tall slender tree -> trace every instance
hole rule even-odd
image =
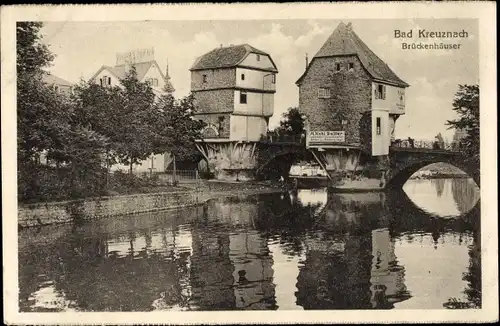
[[[466,136],[461,139],[459,148],[463,151],[464,155],[469,158],[469,162],[475,164],[479,167],[480,135],[479,87],[478,85],[459,85],[458,90],[453,101],[453,110],[457,113],[458,117],[455,119],[447,121],[449,128],[466,131]]]

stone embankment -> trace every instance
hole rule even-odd
[[[282,188],[276,186],[263,184],[222,184],[212,183],[194,187],[185,187],[177,191],[160,193],[149,193],[130,195],[99,197],[65,201],[27,204],[19,204],[18,211],[18,226],[22,228],[63,223],[82,222],[95,219],[132,214],[178,208],[198,205],[214,198],[226,196],[248,195],[282,191]]]

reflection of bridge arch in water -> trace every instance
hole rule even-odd
[[[403,190],[394,190],[394,191],[374,193],[328,193],[325,200],[325,195],[320,198],[324,201],[318,204],[313,212],[315,216],[311,218],[311,226],[319,226],[340,232],[349,230],[359,232],[363,230],[370,230],[374,228],[389,227],[395,232],[402,232],[420,229],[430,232],[435,232],[445,228],[458,231],[471,228],[473,223],[477,223],[480,203],[479,199],[471,210],[453,218],[444,218],[428,212],[414,204],[414,203]],[[300,190],[297,195],[299,202],[301,195]]]

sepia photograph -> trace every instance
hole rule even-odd
[[[323,4],[338,11],[328,16],[318,13],[317,4],[302,5],[305,15],[285,16],[294,5],[284,5],[281,16],[258,11],[273,4],[161,6],[156,14],[153,6],[79,6],[62,6],[29,11],[27,7],[2,7],[2,99],[2,140],[3,201],[11,204],[3,209],[4,269],[8,258],[12,269],[4,272],[4,296],[12,323],[106,323],[267,322],[389,322],[498,320],[496,177],[496,123],[495,16],[479,16],[494,8],[478,2],[477,10],[435,3],[437,15],[415,3],[421,14],[410,15],[394,2],[384,7],[380,4]],[[185,14],[199,6],[198,17]],[[386,12],[387,18],[376,15],[374,11]],[[237,15],[248,8],[243,20]]]

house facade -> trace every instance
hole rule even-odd
[[[168,64],[164,74],[154,57],[154,49],[146,49],[144,50],[137,50],[124,53],[118,53],[116,56],[116,66],[108,66],[104,65],[91,77],[90,82],[98,84],[102,86],[120,86],[120,80],[124,79],[132,67],[136,67],[137,77],[140,82],[149,82],[155,94],[160,96],[166,93],[173,93],[175,90],[170,80],[168,69]]]
[[[232,140],[257,141],[263,135],[267,134],[269,118],[274,114],[274,95],[276,91],[276,75],[278,71],[270,55],[247,44],[217,48],[197,58],[191,69],[191,90],[194,96],[198,109],[195,118],[204,121],[207,125],[203,133],[205,139],[214,138]]]
[[[51,87],[58,93],[66,95],[70,95],[72,91],[73,87],[73,84],[59,77],[49,73],[44,73],[42,79],[43,82],[47,85]]]
[[[391,70],[387,64],[368,48],[366,44],[357,36],[350,23],[346,24],[341,23],[335,30],[308,64],[304,73],[296,82],[299,88],[299,110],[307,116],[307,124],[309,131],[342,131],[343,138],[332,144],[335,148],[356,148],[365,147],[370,151],[372,156],[388,155],[391,140],[394,136],[395,124],[399,116],[405,113],[405,90],[409,85],[402,80]]]

